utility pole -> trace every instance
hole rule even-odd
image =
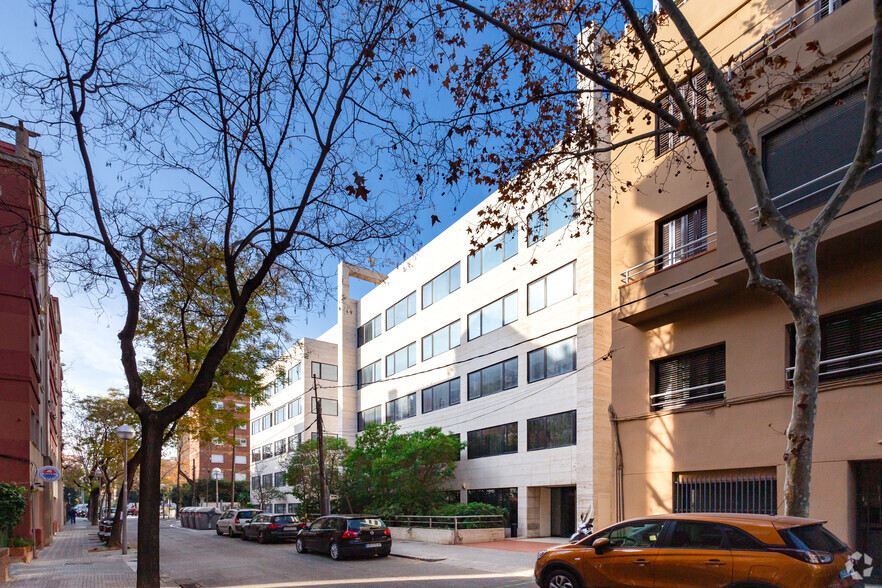
[[[314,391],[316,405],[317,442],[318,446],[319,474],[320,492],[320,513],[323,517],[331,513],[328,502],[324,454],[322,413],[321,400],[318,395],[317,377],[313,373]]]
[[[237,424],[234,418],[233,428],[231,470],[231,480],[230,503],[230,508],[233,508],[233,503],[235,499],[235,463],[237,442],[236,439],[236,430]]]
[[[176,466],[177,472],[176,497],[175,507],[176,513],[175,518],[180,520],[181,498],[181,488],[180,484],[181,472],[181,451],[182,439],[178,439],[177,448],[177,462]]]

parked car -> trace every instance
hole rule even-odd
[[[131,504],[129,506],[128,504],[128,509],[127,514],[131,516],[137,516],[138,510],[137,505]]]
[[[295,539],[300,531],[304,526],[296,515],[290,514],[259,513],[255,515],[250,521],[242,526],[241,537],[244,541],[256,539],[261,543],[267,543],[271,541],[277,541]]]
[[[256,515],[261,513],[260,509],[252,509],[230,509],[226,510],[216,524],[216,531],[219,536],[225,534],[230,537],[234,537],[240,534],[242,530],[242,526],[247,523]]]
[[[578,543],[557,546],[538,554],[534,572],[535,582],[544,588],[572,588],[587,586],[709,587],[713,586],[806,587],[852,586],[854,582],[845,572],[849,548],[822,525],[825,521],[794,517],[738,514],[673,514],[647,517],[625,521],[590,535]]]
[[[372,515],[333,515],[320,518],[303,528],[297,538],[296,549],[299,554],[315,551],[328,553],[334,561],[352,555],[376,555],[383,557],[390,555],[392,542],[390,531],[379,517]]]

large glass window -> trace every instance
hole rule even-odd
[[[547,236],[566,226],[573,219],[575,208],[575,191],[571,188],[529,215],[527,224],[528,230],[528,244],[531,245],[543,239]]]
[[[357,371],[357,387],[360,388],[380,380],[382,376],[381,371],[381,361],[377,359],[377,361]]]
[[[282,439],[274,442],[274,455],[279,456],[285,454],[287,451],[287,444],[286,439]]]
[[[571,338],[528,353],[528,382],[533,382],[569,372],[574,371],[576,366],[575,345],[575,339]]]
[[[361,346],[377,337],[381,334],[381,316],[378,315],[357,329],[357,346]]]
[[[274,476],[273,485],[277,487],[280,487],[284,486],[284,472],[276,472],[272,475]],[[280,506],[284,507],[286,505],[275,505],[276,507]]]
[[[518,373],[518,359],[516,357],[484,368],[468,374],[468,399],[471,400],[517,387]]]
[[[527,310],[528,314],[538,311],[570,297],[575,294],[575,262],[572,262],[529,284],[527,290]]]
[[[275,424],[279,424],[286,420],[286,407],[282,406],[274,411],[273,421]]]
[[[495,301],[468,315],[468,340],[472,340],[500,328],[517,320],[518,307],[517,290],[508,295]]]
[[[338,416],[338,400],[326,398],[321,398],[322,416]],[[311,397],[311,411],[314,415],[316,412],[316,401],[315,397]]]
[[[359,412],[357,415],[357,431],[363,431],[367,425],[374,424],[382,424],[382,406],[380,405]]]
[[[256,448],[258,449],[252,449],[251,456],[251,461],[253,462],[260,461],[262,458],[262,452],[260,448]]]
[[[426,413],[460,403],[460,378],[456,378],[422,390],[422,412]]]
[[[300,433],[287,437],[288,452],[293,452],[297,449],[300,443]]]
[[[703,252],[707,251],[707,211],[706,202],[703,202],[658,224],[657,246],[659,253],[659,257],[656,268],[660,269],[679,263]]]
[[[298,363],[289,369],[287,374],[288,384],[290,385],[301,379],[302,375],[302,364]]]
[[[337,381],[338,375],[338,370],[336,365],[322,363],[314,361],[312,363],[312,375],[320,379],[331,381]]]
[[[259,433],[262,429],[261,428],[261,419],[255,419],[255,420],[251,422],[251,434],[255,434]]]
[[[264,459],[268,459],[272,457],[273,457],[273,453],[271,444],[267,444],[262,447],[262,458]]]
[[[263,474],[261,478],[263,488],[271,488],[273,485],[273,475],[271,474]]]
[[[422,338],[422,352],[424,361],[460,345],[461,332],[460,325],[460,321],[458,320]]]
[[[763,165],[771,195],[780,212],[786,216],[791,216],[826,202],[839,184],[853,159],[859,142],[865,110],[864,85],[860,85],[799,116],[795,120],[762,136],[763,154]],[[882,137],[876,143],[877,156],[862,180],[862,186],[882,179],[882,160],[877,152],[882,148]]]
[[[682,406],[689,404],[719,400],[725,397],[726,383],[725,344],[720,344],[712,347],[658,360],[652,362],[652,370],[654,378],[654,391],[650,396],[650,405],[652,410],[657,410]]]
[[[416,364],[417,358],[416,343],[414,342],[407,346],[400,349],[386,357],[386,376],[388,377],[400,372]]]
[[[471,281],[481,275],[489,271],[517,254],[517,228],[498,236],[489,242],[474,254],[468,257],[468,280]]]
[[[302,400],[303,399],[299,398],[287,404],[287,415],[289,419],[298,416],[302,413]]]
[[[273,424],[272,419],[272,413],[268,413],[263,415],[261,419],[261,430],[266,430],[270,428]]]
[[[416,292],[414,292],[399,301],[393,306],[388,308],[386,312],[386,331],[401,323],[412,316],[416,313]]]
[[[460,263],[458,263],[439,275],[429,282],[423,285],[422,290],[422,308],[424,309],[460,288]]]
[[[527,446],[528,451],[575,445],[576,441],[576,410],[530,419],[527,422],[528,435]]]
[[[386,422],[393,422],[416,416],[416,392],[409,395],[393,400],[386,403]]]
[[[467,432],[467,458],[471,459],[512,453],[516,453],[518,449],[517,442],[517,422]]]

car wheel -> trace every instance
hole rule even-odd
[[[330,555],[331,559],[337,561],[341,559],[341,555],[340,553],[338,544],[334,541],[330,546]]]
[[[266,544],[269,540],[268,536],[266,531],[262,531],[258,536],[258,542],[261,544]]]
[[[234,532],[234,530],[232,526],[230,526],[229,529],[229,537],[232,538],[237,537],[238,535],[238,534]]]
[[[224,534],[217,525],[216,528],[216,534],[219,535],[219,536]]]
[[[305,547],[302,539],[298,538],[296,541],[296,549],[297,553],[308,553],[308,549]]]
[[[580,583],[572,572],[562,569],[557,569],[550,572],[546,575],[545,583],[543,584],[545,588],[578,588]]]
[[[244,529],[241,532],[240,536],[243,541],[248,541],[248,538],[246,533]]]

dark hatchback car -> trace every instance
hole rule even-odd
[[[338,560],[345,556],[364,555],[376,555],[383,557],[390,555],[392,542],[390,531],[379,517],[371,515],[333,515],[316,519],[312,524],[303,528],[297,538],[296,547],[299,554],[313,551],[329,553],[332,559]]]
[[[295,539],[300,531],[304,526],[296,516],[291,514],[282,514],[262,513],[257,515],[241,526],[241,538],[245,541],[256,538],[261,544],[275,541]]]

